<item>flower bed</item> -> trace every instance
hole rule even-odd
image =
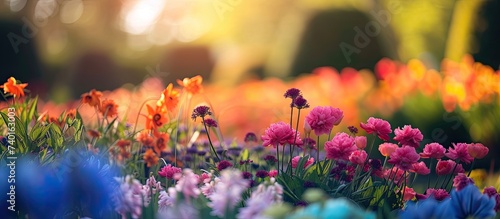
[[[115,100],[107,98],[99,91],[93,90],[83,95],[77,109],[65,111],[56,117],[37,111],[38,99],[34,97],[23,98],[26,85],[11,78],[1,87],[7,95],[7,107],[1,111],[3,132],[1,151],[2,179],[15,179],[0,188],[8,201],[1,204],[2,210],[15,217],[52,218],[56,217],[127,218],[380,218],[396,217],[405,218],[439,218],[494,217],[500,205],[500,196],[492,186],[481,191],[468,176],[476,161],[485,157],[490,150],[481,143],[455,143],[446,148],[437,142],[422,144],[424,137],[419,129],[410,125],[394,128],[387,120],[371,117],[355,126],[333,129],[342,123],[345,115],[343,109],[330,106],[312,106],[307,99],[307,93],[295,88],[282,90],[278,98],[286,98],[289,112],[287,121],[279,121],[269,124],[260,136],[249,131],[241,141],[224,135],[212,106],[207,104],[193,105],[193,101],[203,91],[202,78],[197,76],[177,81],[182,90],[170,84],[154,99],[141,101],[133,120],[123,117]],[[92,116],[85,117],[93,122],[84,121],[80,112],[82,108],[92,109]]]

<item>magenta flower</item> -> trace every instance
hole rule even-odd
[[[302,157],[300,156],[295,156],[292,160],[292,168],[297,168],[299,162]],[[305,162],[304,167],[304,169],[308,167],[314,163],[314,159],[315,158],[311,157]]]
[[[169,179],[173,179],[175,174],[183,172],[182,171],[182,169],[171,165],[172,164],[169,164],[165,166],[159,171],[158,170],[158,174],[162,177]]]
[[[418,128],[412,128],[411,125],[405,125],[401,130],[398,126],[398,128],[394,130],[395,135],[394,140],[398,141],[401,145],[405,145],[415,147],[413,148],[417,148],[420,146],[420,142],[423,140],[423,136]]]
[[[389,141],[389,135],[392,131],[390,124],[386,121],[378,118],[370,117],[367,121],[367,123],[360,123],[360,127],[366,131],[369,134],[375,133],[381,139],[385,141]]]
[[[489,150],[487,147],[480,143],[470,143],[472,144],[468,144],[468,146],[467,150],[471,157],[478,159],[482,159],[483,158],[488,154]]]
[[[420,153],[421,158],[431,158],[440,159],[443,157],[444,157],[446,150],[443,146],[438,143],[428,143],[430,144],[426,144],[424,148],[422,153]]]
[[[403,146],[403,147],[396,149],[390,156],[390,160],[389,158],[388,162],[405,171],[407,171],[411,168],[414,163],[417,163],[420,158],[420,157],[416,152],[415,148],[413,147],[407,146]]]
[[[474,158],[472,157],[471,156],[468,151],[468,144],[464,143],[456,143],[458,144],[453,143],[453,148],[449,148],[448,151],[449,152],[445,154],[447,157],[456,161],[462,161],[468,164],[472,162]]]
[[[349,157],[349,161],[350,161],[355,164],[359,165],[363,165],[365,162],[368,155],[367,155],[366,151],[362,150],[355,150],[354,153],[353,151]]]
[[[430,170],[423,161],[420,162],[412,164],[412,166],[410,170],[410,172],[412,172],[416,173],[420,175],[426,175],[430,173]]]
[[[426,195],[424,196],[428,197],[433,196],[437,201],[441,201],[449,197],[450,197],[448,192],[444,189],[440,189],[428,188],[426,191]]]
[[[269,174],[269,177],[276,177],[278,175],[278,171],[276,170],[270,170],[268,174]]]
[[[332,129],[334,125],[338,125],[342,121],[343,117],[343,113],[340,109],[329,106],[323,107],[319,106],[312,109],[309,114],[305,117],[305,121],[312,130],[314,130],[314,133],[318,136],[322,134],[329,134]]]
[[[218,172],[219,171],[221,171],[225,169],[229,168],[233,166],[232,163],[226,160],[224,160],[220,161],[217,165]]]
[[[457,191],[459,191],[466,187],[466,186],[470,184],[474,184],[474,182],[471,178],[467,177],[464,173],[459,173],[453,180],[453,187],[455,187]]]
[[[300,133],[295,134],[296,130],[290,128],[290,125],[284,122],[277,122],[279,123],[274,123],[270,125],[270,127],[266,129],[264,135],[261,137],[263,141],[263,146],[267,146],[271,145],[275,147],[279,145],[292,144],[296,143],[294,144],[302,145],[302,141],[299,136],[300,136]],[[297,138],[294,142],[294,138],[296,134]]]
[[[354,138],[353,138],[346,133],[342,132],[338,132],[331,141],[329,141],[325,142],[324,148],[326,152],[326,158],[329,159],[338,159],[346,161],[348,161],[351,154],[353,152],[357,150],[357,148],[354,142]]]

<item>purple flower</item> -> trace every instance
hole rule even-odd
[[[465,175],[464,173],[458,173],[458,174],[453,180],[453,187],[455,187],[458,192],[470,184],[474,184],[473,180]]]
[[[258,140],[256,134],[252,132],[250,132],[246,134],[244,140],[245,143],[252,142],[257,142]]]
[[[219,162],[217,166],[218,171],[221,171],[225,169],[233,166],[232,163],[226,160],[223,160]]]
[[[242,194],[249,186],[249,181],[243,178],[242,173],[238,170],[232,169],[228,169],[221,172],[220,180],[216,181],[213,192],[207,197],[212,201],[206,204],[213,209],[212,210],[211,214],[215,216],[224,217],[227,207],[231,210],[240,202],[242,198]]]
[[[310,106],[307,100],[301,95],[298,96],[298,97],[293,100],[292,107],[294,107],[298,109],[305,109],[310,107]]]
[[[195,108],[192,113],[191,118],[194,120],[196,120],[197,117],[203,118],[204,117],[207,115],[211,115],[210,108],[207,106],[203,106],[203,105]]]
[[[301,96],[301,91],[299,89],[295,88],[291,88],[287,90],[284,95],[285,98],[289,98],[294,99],[298,97],[300,94]]]
[[[214,127],[214,128],[218,127],[218,125],[216,121],[210,118],[206,118],[205,120],[204,118],[204,124],[208,127]]]
[[[279,184],[275,182],[274,184],[266,187],[264,184],[260,184],[258,187],[245,202],[245,207],[241,208],[237,216],[237,219],[257,218],[261,218],[260,216],[264,210],[268,209],[271,204],[276,203],[280,203],[282,200],[283,188]]]
[[[265,170],[258,170],[256,173],[256,177],[261,178],[265,178],[269,176],[269,173]]]

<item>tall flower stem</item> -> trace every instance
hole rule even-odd
[[[277,166],[278,174],[280,171],[280,167],[279,162],[280,164],[279,155],[279,144],[276,145],[276,150],[277,162]]]
[[[287,165],[287,167],[290,167],[291,165],[292,160],[293,156],[294,149],[296,145],[296,141],[298,136],[298,129],[300,117],[300,109],[298,109],[298,113],[296,126],[295,133],[294,144],[292,145],[290,145],[290,156],[289,161]],[[292,108],[293,110],[293,107]]]
[[[429,168],[432,172],[433,164],[433,160],[431,157],[430,160]],[[427,188],[431,187],[430,186],[431,173],[430,175],[429,173],[428,177]]]
[[[444,182],[443,180],[443,183],[440,188],[444,188],[446,189],[449,183],[455,174],[456,167],[458,166],[458,163],[455,163],[455,165],[451,173],[449,178],[447,177],[446,177]]]
[[[204,127],[207,133],[207,137],[213,153],[214,153],[217,159],[217,162],[220,162],[221,160],[218,155],[214,148],[213,144],[211,140],[208,128],[205,122],[204,117],[202,117],[202,122],[204,125]]]

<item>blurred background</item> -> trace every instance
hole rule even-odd
[[[272,1],[252,0],[109,0],[105,1],[89,0],[2,0],[0,7],[0,55],[1,82],[11,75],[22,81],[29,82],[31,89],[50,96],[53,100],[62,101],[76,97],[92,88],[101,89],[113,89],[125,83],[139,84],[147,77],[156,76],[170,82],[178,78],[201,74],[207,80],[226,85],[231,85],[249,78],[260,78],[268,76],[287,78],[310,72],[316,67],[331,66],[340,69],[347,67],[373,69],[377,61],[384,57],[405,62],[413,58],[419,58],[429,67],[438,68],[443,57],[459,61],[465,53],[472,54],[477,61],[497,69],[500,64],[500,8],[498,0],[342,0],[338,1],[320,0],[276,0]]]
[[[484,142],[493,152],[481,167],[500,166],[490,161],[499,154],[500,108],[498,103],[500,54],[500,0],[272,0],[68,0],[1,0],[0,9],[0,82],[11,76],[28,83],[30,91],[45,99],[60,103],[79,98],[81,94],[90,90],[114,90],[126,84],[140,85],[146,78],[160,78],[164,85],[177,79],[201,74],[213,87],[207,90],[218,91],[222,88],[234,88],[234,94],[212,96],[215,102],[230,102],[243,96],[261,102],[272,103],[265,97],[257,97],[251,92],[275,92],[278,99],[290,84],[308,90],[313,105],[331,104],[344,110],[350,125],[357,124],[372,115],[390,119],[393,129],[409,123],[424,130],[423,135],[448,146],[453,142]],[[403,76],[383,83],[374,82],[366,73],[378,80],[389,69],[396,69],[394,75],[403,75],[415,68],[425,72],[430,68],[435,78],[426,82],[425,86],[415,83],[423,95],[404,96],[412,89],[401,88],[404,92],[395,88],[408,82]],[[270,123],[251,108],[247,113],[253,113],[263,127],[252,126],[242,131],[261,131]],[[490,82],[489,86],[475,101],[464,103],[466,95],[484,87],[485,82]],[[482,72],[487,72],[485,79],[472,86],[470,79]],[[241,114],[225,117],[240,128],[250,122],[235,121]],[[324,66],[331,66],[339,71],[325,69],[317,72],[321,77],[308,76],[313,70]],[[260,84],[237,85],[256,79],[268,80]],[[459,82],[447,84],[446,74],[450,74]],[[488,93],[488,101],[483,104],[483,94]],[[474,62],[482,63],[480,72]],[[488,89],[497,94],[492,99]],[[332,87],[339,88],[342,92],[332,91]],[[330,96],[322,97],[326,92],[331,92]]]

